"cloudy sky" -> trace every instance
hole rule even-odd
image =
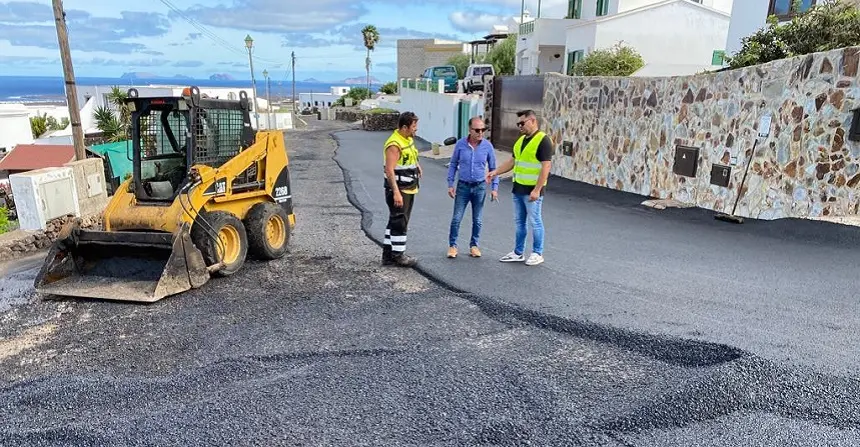
[[[178,74],[201,78],[217,73],[228,73],[242,79],[250,78],[243,38],[249,33],[254,39],[255,69],[259,78],[263,69],[268,69],[273,80],[288,80],[290,51],[296,52],[296,78],[300,80],[312,77],[325,81],[363,75],[364,70],[364,51],[360,30],[367,24],[374,24],[380,31],[381,41],[373,56],[373,74],[381,80],[394,80],[397,39],[434,37],[446,39],[469,40],[487,34],[493,24],[505,22],[507,17],[520,14],[521,0],[158,0],[64,0],[76,75],[114,77],[126,72],[144,72],[167,76]],[[0,62],[3,75],[62,76],[50,0],[0,1]],[[543,15],[563,14],[565,0],[542,0]],[[536,0],[526,0],[526,8],[535,11]]]

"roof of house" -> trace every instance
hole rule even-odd
[[[18,144],[0,161],[0,170],[11,171],[26,171],[52,167],[61,167],[75,159],[75,153],[74,146],[70,145],[52,145]]]

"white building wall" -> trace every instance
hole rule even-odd
[[[566,34],[566,52],[570,52],[582,50],[587,54],[589,52],[595,49],[596,41],[596,32],[597,24],[593,22],[589,22],[581,25],[569,28]]]
[[[618,0],[618,7],[617,11],[620,13],[654,4],[665,0]]]
[[[687,0],[725,13],[730,14],[735,0]],[[664,2],[666,0],[610,0],[620,2],[617,11],[618,13],[658,3]],[[744,2],[749,0],[739,0],[739,2]],[[610,11],[613,6],[610,2]]]
[[[565,46],[561,45],[561,46],[541,46],[538,60],[540,73],[546,73],[551,72],[564,73],[565,61]]]
[[[754,33],[766,25],[766,20],[769,7],[769,0],[739,0],[734,4],[731,15],[731,21],[725,46],[726,54],[730,56],[737,53],[741,47],[741,40],[746,37]]]
[[[0,148],[7,152],[13,149],[16,144],[30,144],[34,142],[29,120],[29,112],[25,106],[21,104],[0,104]]]
[[[731,14],[735,3],[745,3],[750,1],[748,0],[701,0],[701,3],[704,5],[728,14]]]
[[[634,48],[640,53],[647,64],[711,65],[714,50],[723,50],[729,26],[730,17],[713,11],[705,10],[697,6],[682,1],[597,23],[595,38],[595,48],[600,49],[609,48],[621,41]],[[663,23],[672,26],[654,26]]]

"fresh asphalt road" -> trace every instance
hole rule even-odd
[[[0,446],[205,445],[422,445],[566,445],[612,447],[860,446],[858,380],[785,367],[725,346],[627,334],[514,307],[494,298],[452,291],[412,270],[379,266],[379,248],[363,233],[360,222],[368,217],[350,205],[329,132],[348,127],[343,122],[311,121],[308,127],[286,132],[297,221],[286,258],[267,262],[250,261],[236,274],[149,305],[81,299],[41,298],[32,294],[33,258],[0,268]]]
[[[860,361],[855,348],[860,342],[857,293],[860,282],[856,267],[860,264],[860,229],[828,223],[795,220],[749,221],[740,226],[713,220],[713,212],[697,209],[671,209],[658,211],[639,204],[647,198],[551,177],[544,202],[544,221],[546,229],[545,263],[536,267],[498,262],[498,258],[513,249],[514,227],[509,180],[502,180],[498,203],[486,202],[481,242],[484,258],[472,259],[467,254],[472,215],[468,211],[460,228],[460,256],[453,260],[445,258],[453,200],[447,196],[445,160],[421,159],[424,176],[410,223],[407,252],[419,258],[419,269],[457,289],[489,296],[529,309],[590,324],[728,345],[784,365],[808,367],[816,371],[850,376],[860,371]],[[336,158],[345,171],[348,188],[364,210],[366,230],[378,243],[388,220],[382,189],[382,144],[389,133],[352,130],[335,134],[340,144]],[[530,237],[525,251],[530,252]]]

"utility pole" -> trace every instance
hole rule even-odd
[[[78,105],[75,78],[71,57],[68,37],[62,0],[52,0],[58,40],[65,81],[65,89],[70,117],[70,123],[72,127],[73,143],[75,151],[76,160],[82,160],[86,159],[85,145],[80,116],[80,110]]]
[[[521,8],[520,27],[518,31],[519,34],[521,32],[524,21],[525,1],[526,0],[522,0],[521,4]]]
[[[253,64],[252,56],[253,40],[250,35],[247,35],[245,39],[246,49],[247,47],[248,52],[251,75],[252,88],[253,96],[253,108],[255,115],[255,122],[257,130],[259,130],[259,114],[257,100],[257,92]]]
[[[265,79],[266,85],[267,109],[267,130],[270,130],[272,128],[271,111],[272,104],[270,94],[270,80],[268,71],[264,69],[263,74]]]
[[[295,68],[296,60],[295,53],[293,50],[291,54],[292,66],[292,95],[293,115],[295,115],[297,111],[296,104],[296,95],[295,72]]]

